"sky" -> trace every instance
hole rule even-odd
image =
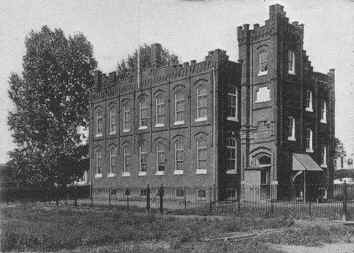
[[[354,0],[328,0],[324,1],[314,0],[281,1],[267,0],[159,0],[49,0],[2,0],[0,7],[0,164],[9,160],[7,152],[15,147],[7,123],[8,111],[15,109],[8,97],[8,79],[11,72],[22,73],[22,58],[25,53],[24,39],[31,30],[39,31],[42,25],[48,25],[51,29],[60,28],[68,35],[81,31],[93,45],[94,55],[98,62],[98,68],[105,72],[113,71],[118,62],[134,51],[138,44],[158,42],[180,57],[181,61],[202,60],[209,50],[220,48],[226,50],[231,60],[238,60],[238,51],[236,31],[237,26],[247,23],[252,24],[256,23],[263,24],[268,17],[268,6],[275,3],[284,5],[290,21],[298,21],[305,24],[304,46],[316,71],[327,73],[330,68],[336,68],[336,136],[342,140],[348,154],[354,153]]]

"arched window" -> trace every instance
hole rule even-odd
[[[123,111],[122,109],[123,113],[123,132],[129,132],[131,127],[131,122],[130,109],[128,101],[127,103],[126,101],[123,105]]]
[[[123,158],[123,171],[122,176],[130,176],[130,172],[128,170],[128,165],[129,167],[128,163],[130,154],[129,153],[128,145],[124,145],[123,148],[122,152]]]
[[[307,111],[312,112],[313,110],[313,103],[312,92],[311,90],[307,90],[306,92],[305,109]]]
[[[157,172],[163,172],[165,171],[166,163],[165,147],[164,146],[160,141],[156,146],[156,160]]]
[[[265,50],[261,50],[263,51],[260,51],[258,56],[259,64],[259,68],[258,75],[264,75],[268,73],[268,55],[266,51]]]
[[[95,177],[97,178],[102,177],[102,154],[101,150],[96,150],[95,153],[95,166],[96,164],[95,173]]]
[[[291,74],[295,74],[295,52],[292,50],[288,50],[288,73]]]
[[[139,147],[139,174],[137,175],[146,175],[148,165],[147,160],[148,153],[147,150],[147,145],[141,144]]]
[[[321,167],[325,167],[326,169],[327,165],[327,146],[325,145],[323,145],[322,150],[322,155],[321,153],[322,158],[322,162]]]
[[[207,101],[208,97],[207,90],[205,86],[199,86],[197,89],[197,117],[196,121],[202,121],[207,120],[207,108],[208,110]]]
[[[182,91],[177,91],[175,94],[175,123],[173,124],[177,125],[180,124],[184,124],[184,118],[185,102],[184,95]]]
[[[115,134],[116,132],[116,113],[115,106],[112,105],[109,110],[109,133],[111,134]]]
[[[175,174],[182,174],[184,169],[184,145],[182,137],[178,137],[175,142]]]
[[[205,137],[204,136],[200,136],[202,137],[197,138],[196,144],[197,154],[197,174],[206,174],[207,170],[207,157],[208,157],[207,141]]]
[[[148,121],[149,117],[148,115],[149,111],[148,102],[147,104],[147,99],[144,97],[139,103],[139,129],[146,129],[148,125]]]
[[[116,147],[112,147],[110,148],[109,157],[109,170],[108,177],[112,177],[115,176],[115,172],[117,171],[116,164],[117,166],[117,149]]]
[[[313,133],[311,129],[309,128],[307,128],[306,131],[306,139],[305,144],[306,152],[313,152]]]
[[[238,120],[238,95],[237,88],[235,87],[233,87],[227,95],[227,111],[228,109],[227,118],[229,120]]]
[[[103,135],[103,113],[101,109],[99,107],[96,111],[96,137],[99,137]]]
[[[236,138],[232,136],[228,136],[226,139],[226,173],[229,174],[236,174],[237,172],[237,143]]]
[[[288,119],[288,140],[293,141],[297,140],[296,139],[295,134],[295,118],[293,116],[289,116]]]
[[[160,127],[164,126],[165,120],[165,103],[162,94],[161,94],[157,96],[155,102],[156,100],[156,112],[155,127]]]
[[[327,123],[327,104],[325,100],[322,100],[321,105],[321,118],[320,122],[323,123]]]
[[[269,185],[270,183],[270,176],[271,158],[265,154],[258,159],[258,165],[261,171],[261,176],[260,180],[261,185]]]

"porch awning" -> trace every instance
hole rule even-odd
[[[305,154],[293,153],[292,170],[295,171],[322,171],[322,170],[318,164],[307,154]]]

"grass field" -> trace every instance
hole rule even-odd
[[[34,204],[23,205],[1,206],[1,252],[12,251],[32,251],[85,252],[159,252],[163,253],[182,252],[276,252],[269,243],[304,245],[316,245],[320,243],[342,241],[348,242],[353,240],[354,228],[346,227],[326,222],[297,223],[289,227],[292,220],[286,217],[264,218],[251,216],[235,217],[225,217],[161,216],[157,214],[148,214],[138,209],[124,210],[117,208],[75,208],[67,206],[54,207]],[[275,232],[264,233],[256,238],[235,242],[214,241],[206,242],[205,238],[218,237],[226,233],[233,232],[260,231],[266,229],[279,229]]]

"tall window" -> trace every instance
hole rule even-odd
[[[101,109],[98,109],[96,112],[96,136],[102,136],[103,134],[103,114]]]
[[[165,104],[162,95],[160,95],[156,97],[156,124],[155,127],[164,126],[165,118]]]
[[[322,100],[321,105],[321,123],[327,123],[327,105],[325,100]]]
[[[197,119],[195,120],[206,120],[207,118],[207,91],[206,87],[202,86],[199,86],[197,89]]]
[[[112,147],[110,150],[109,155],[109,171],[108,176],[110,177],[115,175],[117,159],[117,151],[116,147]]]
[[[96,173],[95,177],[102,177],[102,152],[99,150],[97,150],[95,154],[96,155],[95,159],[96,157]]]
[[[125,103],[123,106],[123,132],[129,132],[130,130],[130,109],[128,103]]]
[[[288,73],[293,74],[295,74],[295,52],[291,50],[289,50],[288,53]]]
[[[115,134],[116,132],[116,113],[115,108],[116,107],[112,106],[111,107],[109,110],[109,125],[110,129],[109,130],[110,134]]]
[[[128,146],[125,145],[123,148],[123,176],[125,176],[129,175],[128,169],[128,165],[129,155]]]
[[[227,100],[228,108],[228,115],[227,119],[232,120],[238,120],[238,97],[237,88],[234,87],[228,94],[227,96],[228,102]]]
[[[311,129],[309,128],[307,128],[306,131],[306,140],[305,145],[306,145],[305,149],[306,147],[306,152],[313,152],[313,133]]]
[[[201,137],[199,138],[198,138],[196,143],[197,147],[197,173],[200,174],[205,174],[207,170],[207,143],[206,138],[202,137]]]
[[[322,155],[321,153],[322,158],[322,162],[321,167],[327,167],[327,147],[325,144],[322,148]]]
[[[183,124],[184,122],[184,116],[185,104],[184,95],[182,91],[177,91],[175,94],[175,124]]]
[[[147,100],[148,99],[144,98],[143,99],[139,104],[139,128],[143,129],[147,128],[148,122],[148,115],[149,109],[148,105]]]
[[[157,163],[157,170],[158,172],[162,172],[165,171],[166,161],[165,153],[165,149],[162,143],[158,143],[156,147]]]
[[[237,173],[237,145],[236,138],[232,136],[228,136],[226,139],[226,173],[229,174],[233,174]]]
[[[184,150],[183,139],[180,137],[176,140],[175,145],[175,170],[178,171],[183,171],[184,169]]]
[[[296,140],[295,135],[295,118],[293,116],[289,116],[288,119],[288,140],[293,141],[295,141]]]
[[[146,174],[148,164],[147,161],[147,154],[148,154],[146,149],[146,145],[140,145],[139,150],[139,152],[140,172],[144,172],[141,174]]]
[[[305,110],[311,112],[313,111],[313,103],[312,92],[311,90],[307,90],[306,93],[306,97],[305,101],[306,105],[305,103],[306,107]]]
[[[268,58],[267,60],[268,55],[266,51],[261,51],[259,54],[259,71],[258,75],[263,75],[268,73]]]

